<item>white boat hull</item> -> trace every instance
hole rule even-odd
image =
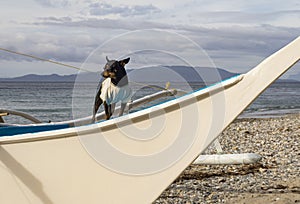
[[[213,141],[256,97],[289,68],[299,60],[300,54],[300,37],[287,46],[267,59],[261,64],[246,74],[208,88],[166,103],[119,118],[91,125],[80,127],[0,138],[0,181],[0,203],[33,203],[60,204],[69,203],[76,204],[89,203],[149,203],[153,201],[179,176],[181,172],[195,160]],[[141,133],[139,139],[136,133]]]

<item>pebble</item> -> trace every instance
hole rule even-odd
[[[242,193],[264,194],[269,193],[283,193],[299,192],[300,187],[299,182],[292,185],[288,185],[289,182],[300,178],[300,149],[299,145],[300,131],[300,114],[297,114],[274,118],[250,119],[237,119],[220,135],[219,139],[224,153],[245,153],[250,152],[260,154],[263,158],[258,164],[238,165],[190,165],[183,173],[169,188],[164,191],[154,204],[169,203],[231,203],[230,199],[242,196]],[[217,153],[215,149],[211,147],[206,150],[205,154],[213,154]],[[275,201],[280,201],[280,197],[274,197]]]

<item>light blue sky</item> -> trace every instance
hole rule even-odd
[[[130,53],[137,50],[142,50],[159,42],[162,49],[170,50],[177,54],[184,53],[189,62],[199,62],[197,66],[209,66],[205,63],[201,64],[201,57],[189,46],[180,45],[181,40],[175,35],[153,36],[151,32],[133,35],[127,35],[126,42],[119,37],[113,47],[107,46],[106,51],[99,48],[102,43],[117,36],[131,31],[147,29],[159,29],[163,31],[173,32],[190,39],[199,45],[207,54],[214,65],[235,72],[245,72],[255,66],[263,59],[282,47],[300,35],[300,4],[298,0],[249,1],[243,0],[224,1],[198,0],[153,0],[125,1],[115,0],[105,1],[83,0],[10,0],[0,2],[0,47],[6,48],[73,65],[80,66],[88,59],[101,58],[106,55],[116,58]],[[64,74],[76,73],[78,71],[44,62],[39,62],[0,51],[0,77],[12,77],[31,73],[42,74],[49,74],[53,73]],[[149,56],[141,61],[136,60],[136,66],[141,65],[166,63],[167,59],[157,57],[157,52],[155,60]],[[102,66],[102,60],[90,61],[85,64],[92,67]],[[299,62],[286,76],[300,72]],[[165,41],[156,40],[161,37]],[[91,54],[98,55],[93,58]],[[150,42],[150,46],[145,44]]]

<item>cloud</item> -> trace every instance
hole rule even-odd
[[[298,0],[290,0],[284,3],[280,0],[266,1],[254,0],[250,1],[240,0],[232,0],[230,4],[228,1],[224,0],[213,1],[209,0],[203,0],[199,1],[193,0],[188,0],[186,1],[182,1],[181,6],[180,4],[178,5],[182,7],[182,6],[190,8],[192,12],[197,11],[203,12],[222,11],[220,12],[229,11],[239,11],[247,13],[260,13],[273,12],[285,10],[291,10],[299,7],[300,4]]]
[[[278,26],[266,25],[260,25],[258,26],[249,26],[245,27],[241,26],[227,26],[216,28],[210,29],[205,33],[203,33],[202,37],[206,37],[202,41],[200,36],[199,40],[205,49],[212,50],[234,50],[241,51],[253,54],[257,53],[258,54],[268,53],[272,52],[277,49],[283,44],[297,37],[300,31],[300,28],[286,28]],[[193,33],[191,34],[197,38],[197,31],[191,30],[189,31]]]
[[[43,17],[37,18],[41,21],[48,22],[60,23],[71,22],[73,21],[71,17],[53,17],[49,16],[51,17]]]
[[[137,30],[141,29],[162,28],[166,28],[166,29],[170,27],[170,25],[162,23],[133,19],[129,21],[124,19],[112,19],[104,18],[106,19],[90,18],[75,20],[70,19],[67,17],[62,18],[52,17],[49,17],[45,18],[39,18],[38,22],[33,23],[33,25],[42,26],[40,25],[49,26],[69,27],[78,28],[82,27],[89,28],[97,28],[100,30],[106,29],[123,30]]]
[[[227,23],[234,24],[257,24],[271,24],[275,25],[283,19],[285,19],[288,24],[290,25],[288,20],[287,18],[295,19],[299,19],[300,17],[300,10],[280,10],[282,11],[266,12],[255,13],[253,12],[231,11],[220,11],[202,12],[196,13],[190,18],[195,18],[194,19],[190,19],[192,23],[193,22],[200,22],[203,24],[208,24],[212,23],[215,24],[222,23],[229,24]],[[295,26],[296,26],[300,25],[297,21]]]
[[[117,4],[115,0],[108,3],[87,0],[76,6],[74,2],[69,0],[35,0],[41,5],[49,7],[65,7],[69,5],[68,16],[60,16],[50,12],[48,17],[38,17],[31,21],[21,24],[22,29],[27,26],[29,32],[8,32],[11,34],[0,33],[0,45],[16,50],[64,62],[82,62],[98,46],[106,40],[125,32],[147,29],[155,29],[176,32],[193,40],[208,53],[211,58],[221,67],[237,67],[241,70],[256,65],[260,60],[276,51],[299,35],[300,31],[300,11],[293,6],[284,4],[282,8],[278,6],[267,10],[262,9],[272,4],[265,4],[259,7],[257,1],[247,2],[243,0],[235,0],[233,5],[225,1],[177,1],[160,4],[158,0],[152,1],[153,5],[143,1],[139,1],[139,5],[132,1],[127,1],[125,5]],[[155,43],[158,36],[144,35],[146,36],[136,36],[104,52],[116,56],[136,49],[141,49]],[[177,49],[188,54],[192,57],[197,57],[189,48],[175,39],[171,39],[161,44],[161,48]],[[0,58],[7,60],[24,60],[24,58],[1,53]],[[159,63],[157,58],[155,63]]]
[[[3,48],[35,56],[46,59],[51,59],[55,61],[70,62],[83,62],[89,54],[94,48],[94,46],[97,42],[87,35],[81,34],[74,35],[71,37],[67,35],[62,35],[50,34],[45,32],[33,33],[22,33],[11,34],[9,37],[7,35],[4,41],[1,34],[0,37],[0,43]],[[10,61],[35,61],[35,59],[1,51],[0,54],[0,59]]]
[[[99,16],[106,16],[112,14],[122,16],[120,17],[139,16],[146,15],[160,12],[160,9],[159,9],[151,4],[147,5],[136,5],[130,6],[124,5],[118,6],[114,6],[110,4],[106,3],[96,2],[98,3],[91,3],[89,6],[89,13],[90,15]]]
[[[256,51],[260,49],[260,53],[266,51],[266,44],[271,49],[277,45],[290,40],[298,36],[300,32],[300,27],[289,27],[275,26],[266,24],[248,25],[231,25],[211,26],[203,25],[173,24],[141,20],[133,20],[129,21],[125,19],[103,19],[91,18],[74,21],[69,18],[41,18],[39,22],[35,23],[36,25],[57,26],[61,27],[82,28],[80,27],[98,29],[99,31],[108,30],[116,30],[131,31],[147,29],[158,29],[175,31],[196,40],[198,43],[206,49],[212,50],[221,49],[235,49],[233,48],[247,49],[251,48]],[[252,43],[247,45],[247,42]]]
[[[240,69],[256,65],[260,60],[276,51],[299,35],[300,31],[299,27],[293,28],[262,24],[253,25],[249,24],[244,25],[224,24],[218,26],[186,24],[174,24],[157,21],[151,21],[140,19],[107,19],[89,18],[53,17],[44,17],[30,25],[37,28],[48,28],[49,33],[45,30],[39,33],[17,33],[12,35],[8,38],[4,36],[0,38],[0,44],[9,46],[13,45],[21,51],[47,58],[51,58],[59,61],[72,62],[83,62],[90,53],[105,40],[125,32],[147,29],[159,29],[159,30],[176,32],[189,38],[196,42],[199,46],[207,52],[214,61],[218,62],[218,66],[225,67],[240,67]],[[105,50],[106,54],[117,56],[121,55],[132,50],[140,50],[152,44],[155,44],[160,37],[159,35],[146,34],[142,36],[137,35],[127,40],[108,50]],[[198,57],[189,50],[189,47],[173,38],[165,42],[160,44],[160,49],[180,50],[189,54],[193,57]],[[15,60],[10,55],[1,55],[2,59]],[[104,55],[99,57],[104,60]],[[2,43],[1,39],[7,39]],[[94,59],[99,63],[98,59]]]
[[[71,2],[70,4],[70,1],[66,0],[35,0],[37,3],[45,7],[60,8],[64,8],[70,6]]]

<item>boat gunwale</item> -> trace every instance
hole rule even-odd
[[[148,107],[142,110],[138,111],[119,117],[104,121],[101,121],[97,123],[60,129],[56,130],[42,131],[38,132],[21,134],[9,136],[0,136],[0,145],[5,144],[32,142],[44,140],[61,139],[70,137],[74,137],[79,135],[82,136],[101,131],[102,132],[108,131],[117,127],[121,127],[132,123],[132,121],[142,121],[150,118],[149,115],[151,112],[151,118],[161,115],[161,112],[164,111],[164,113],[177,110],[181,108],[199,101],[212,96],[233,86],[240,82],[244,78],[244,74],[239,74],[224,80],[203,88],[188,93],[184,95],[174,99],[169,100],[160,104]]]

